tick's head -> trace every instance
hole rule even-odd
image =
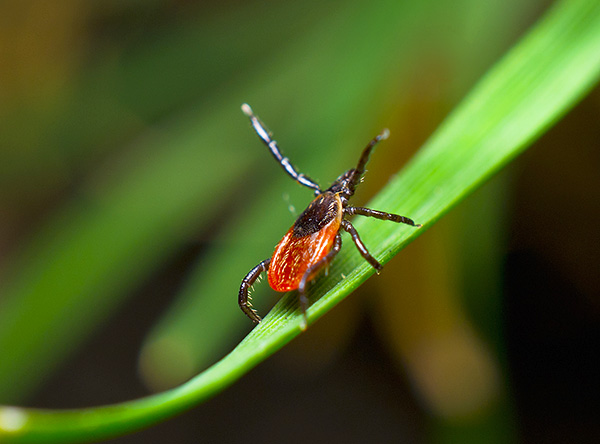
[[[364,150],[358,162],[357,167],[349,170],[337,178],[335,182],[326,190],[333,193],[339,194],[342,201],[345,204],[352,195],[354,194],[356,186],[361,182],[362,177],[365,172],[365,168],[371,153],[376,144],[381,140],[387,139],[389,135],[389,129],[384,129],[379,135],[372,139]]]
[[[338,177],[336,180],[327,190],[333,193],[339,194],[342,200],[347,200],[354,194],[356,185],[360,180],[357,172],[354,168],[347,171]]]

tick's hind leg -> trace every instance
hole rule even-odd
[[[349,233],[351,237],[363,258],[369,262],[378,272],[382,270],[383,266],[370,254],[366,247],[361,240],[356,229],[354,227],[348,220],[342,220],[341,224],[343,229]]]
[[[269,258],[260,263],[250,271],[242,281],[242,283],[239,292],[238,302],[240,307],[245,314],[256,323],[260,323],[261,319],[251,305],[249,301],[249,289],[259,277],[261,273],[267,271],[271,258]]]
[[[396,214],[388,213],[380,211],[362,207],[346,207],[344,212],[349,215],[360,215],[369,217],[373,217],[382,220],[386,220],[395,222],[402,223],[413,226],[419,228],[423,225],[419,224],[416,224],[412,219],[402,216]]]
[[[308,299],[306,295],[306,289],[307,285],[315,276],[319,271],[328,266],[335,256],[341,249],[341,235],[337,233],[332,247],[327,255],[307,269],[300,282],[298,290],[300,306],[303,317],[303,321],[301,325],[301,330],[306,330],[308,323],[307,315],[308,303]]]

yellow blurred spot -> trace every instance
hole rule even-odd
[[[2,60],[0,64],[0,79],[3,86],[0,92],[4,107],[9,102],[38,104],[43,96],[52,96],[57,89],[67,85],[71,71],[76,67],[83,48],[82,42],[85,41],[85,23],[88,17],[88,4],[79,0],[69,0],[65,2],[45,2],[38,0],[28,0],[19,2],[8,2],[0,4],[0,53]]]
[[[429,409],[440,416],[451,419],[467,418],[476,415],[490,405],[496,397],[499,386],[499,375],[492,355],[471,329],[457,327],[456,329],[436,338],[428,338],[413,349],[413,353],[407,356],[407,363],[411,370],[411,375],[418,386],[422,399]]]
[[[3,408],[0,408],[0,430],[7,432],[17,432],[23,427],[27,420],[27,416],[22,409],[13,407],[7,407]]]

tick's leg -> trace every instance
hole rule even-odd
[[[302,330],[306,330],[308,322],[307,316],[308,302],[306,294],[306,289],[307,285],[318,272],[325,267],[327,267],[341,248],[341,235],[338,233],[335,238],[332,248],[327,255],[307,269],[300,282],[298,290],[300,306],[304,318],[301,326]]]
[[[256,323],[260,323],[261,319],[256,312],[251,306],[248,293],[249,289],[259,277],[261,273],[267,271],[271,258],[269,258],[261,262],[250,271],[242,281],[239,293],[238,302],[240,307],[245,314]]]
[[[389,136],[389,129],[384,129],[381,133],[371,140],[363,151],[357,165],[356,169],[356,181],[353,185],[357,185],[361,177],[365,172],[365,168],[368,161],[371,153],[374,148],[381,140],[386,140]]]
[[[253,127],[260,138],[269,149],[273,156],[288,174],[289,175],[300,184],[309,188],[313,189],[316,195],[321,194],[321,190],[318,184],[304,174],[298,173],[287,157],[284,157],[280,151],[276,141],[272,139],[271,133],[267,130],[265,126],[257,116],[253,112],[251,108],[248,104],[243,104],[241,108],[244,113],[250,118]]]
[[[349,233],[351,237],[358,249],[363,258],[369,262],[378,272],[383,268],[381,264],[370,254],[358,235],[358,233],[352,224],[347,220],[342,220],[341,224],[343,229]]]
[[[362,207],[346,207],[344,210],[345,213],[349,215],[360,215],[369,217],[373,217],[378,219],[391,221],[395,222],[402,223],[413,226],[419,228],[423,225],[419,224],[416,224],[412,219],[402,216]]]

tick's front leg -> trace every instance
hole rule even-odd
[[[251,305],[249,301],[249,289],[259,277],[261,273],[267,271],[271,258],[269,258],[261,262],[248,273],[242,281],[239,293],[238,302],[241,309],[248,317],[256,323],[260,323],[261,319]]]

